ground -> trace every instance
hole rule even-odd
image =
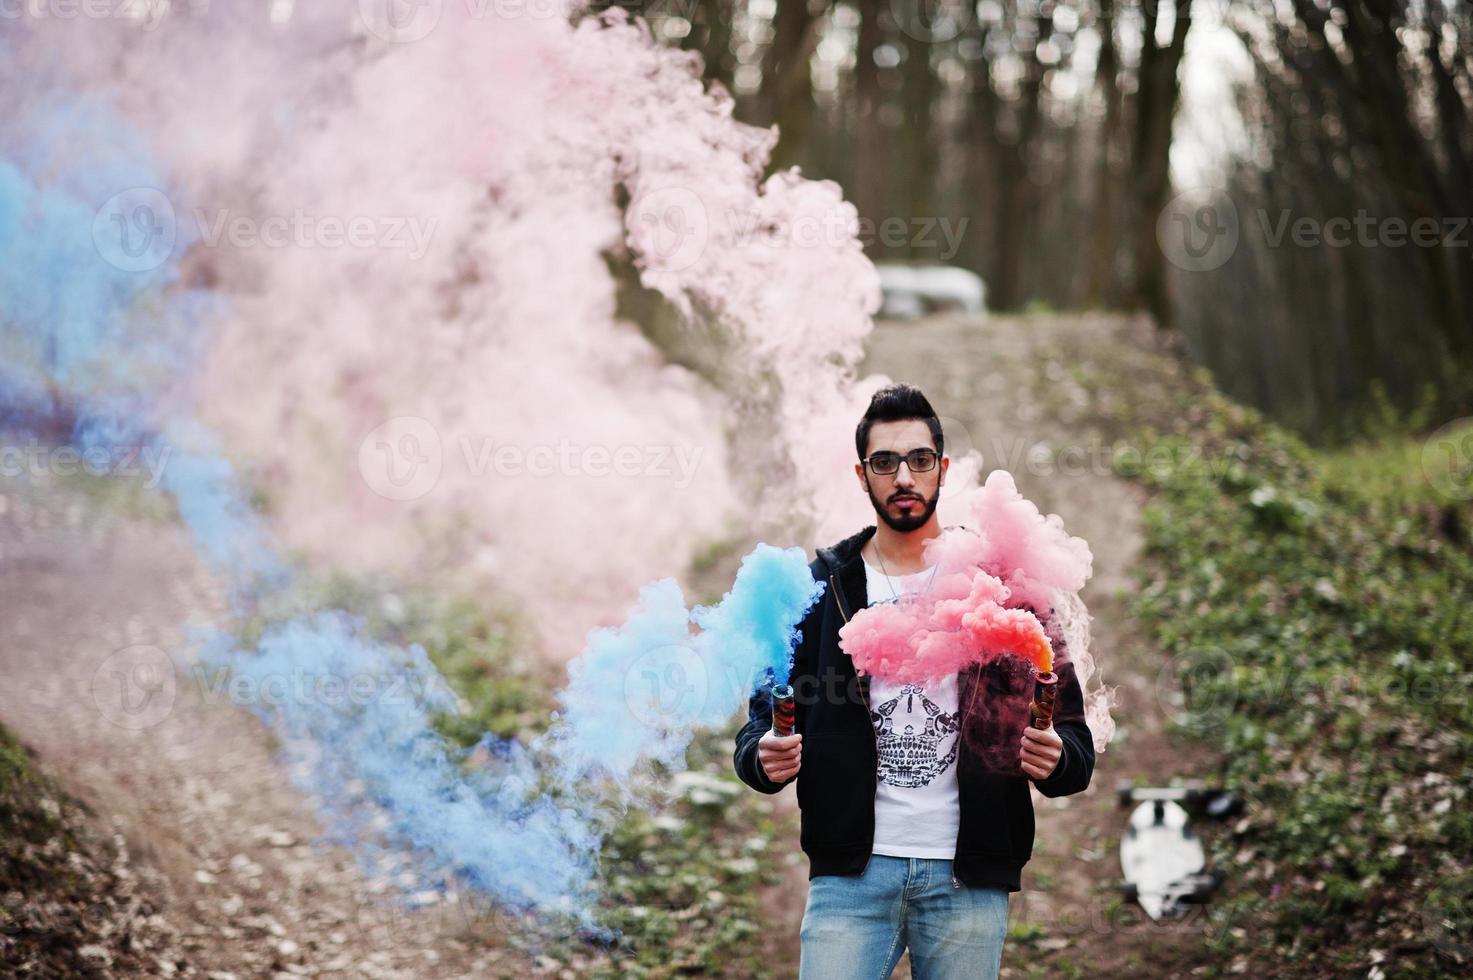
[[[219,621],[226,612],[222,597],[175,524],[132,516],[71,487],[6,486],[0,518],[0,579],[9,627],[3,640],[0,721],[26,743],[64,790],[87,805],[100,838],[120,842],[149,884],[152,914],[136,926],[130,954],[146,972],[247,977],[282,975],[417,977],[525,975],[529,965],[484,921],[444,908],[407,916],[384,901],[385,883],[365,873],[346,851],[321,843],[312,805],[283,780],[268,735],[251,715],[207,701],[196,684],[179,683],[157,724],[139,725],[168,693],[161,688],[147,701],[151,650],[187,651],[186,625]],[[1124,821],[1112,791],[1118,779],[1157,781],[1212,774],[1213,761],[1169,735],[1157,683],[1163,659],[1144,642],[1126,610],[1140,545],[1141,491],[1112,474],[1104,448],[1121,439],[1176,365],[1146,322],[1115,317],[1038,315],[1025,317],[936,317],[917,323],[880,325],[864,368],[920,385],[948,418],[949,451],[979,448],[987,464],[1012,470],[1023,493],[1089,541],[1096,561],[1086,597],[1094,616],[1094,649],[1118,698],[1116,742],[1100,757],[1090,791],[1061,801],[1038,799],[1038,843],[1020,895],[1014,895],[1004,975],[1165,976],[1190,972],[1200,955],[1202,924],[1156,927],[1116,900],[1116,836]],[[770,890],[764,943],[777,977],[796,973],[798,924],[806,894],[806,866],[795,859],[783,884]],[[1080,373],[1098,370],[1129,379],[1128,390],[1104,399],[1079,383]],[[793,828],[791,790],[767,802],[783,827]],[[92,949],[96,962],[120,953]]]
[[[385,885],[363,874],[348,851],[313,843],[321,832],[311,804],[286,785],[265,730],[246,712],[204,702],[197,685],[183,682],[148,693],[151,648],[182,656],[185,624],[220,620],[224,607],[214,583],[198,564],[183,532],[171,523],[123,518],[65,487],[39,485],[30,494],[8,486],[0,519],[0,587],[6,606],[0,720],[35,752],[62,789],[90,808],[100,838],[117,838],[145,875],[154,915],[150,921],[112,923],[113,936],[133,931],[142,975],[253,977],[293,975],[396,978],[493,976],[509,954],[452,913],[407,917],[384,899]],[[130,951],[104,947],[90,951],[100,967]],[[28,896],[14,892],[4,897],[11,917]],[[113,654],[129,647],[143,650],[127,663]]]

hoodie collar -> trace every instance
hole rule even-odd
[[[835,594],[842,617],[846,623],[858,611],[866,607],[868,603],[866,579],[860,553],[862,548],[876,532],[876,525],[869,526],[828,548],[820,548],[817,553],[826,568],[826,577]]]
[[[817,554],[824,562],[828,573],[837,572],[845,565],[858,558],[862,548],[877,531],[876,525],[869,525],[860,531],[829,547],[818,549]]]
[[[861,549],[876,533],[877,525],[869,525],[858,532],[829,547],[818,549],[817,556],[824,563],[826,577],[838,593],[840,610],[846,623],[856,612],[868,606],[867,583],[863,563],[860,559]],[[965,525],[943,527],[943,532],[957,530],[977,533]]]

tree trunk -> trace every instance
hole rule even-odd
[[[1118,198],[1118,174],[1112,157],[1119,137],[1121,117],[1121,95],[1118,82],[1119,61],[1116,48],[1113,0],[1101,0],[1098,27],[1101,38],[1101,49],[1097,67],[1096,84],[1105,102],[1105,113],[1098,142],[1099,157],[1096,166],[1094,195],[1094,221],[1091,229],[1085,302],[1091,306],[1111,305],[1118,299],[1116,207]]]
[[[874,57],[876,49],[883,43],[884,29],[881,19],[886,6],[883,0],[861,0],[859,7],[861,18],[857,41],[855,77],[855,156],[853,176],[852,197],[861,216],[871,222],[879,220],[883,209],[885,180],[885,142],[879,115],[883,96],[879,80],[879,69]]]
[[[1164,259],[1156,237],[1156,221],[1170,198],[1169,152],[1174,118],[1180,91],[1178,72],[1191,22],[1191,0],[1178,0],[1172,38],[1164,48],[1155,39],[1158,9],[1157,0],[1145,0],[1135,125],[1133,168],[1135,212],[1134,283],[1132,304],[1151,313],[1160,329],[1173,326]]]
[[[909,219],[934,217],[934,182],[937,177],[937,155],[932,122],[935,93],[934,75],[931,65],[932,43],[907,35],[904,83],[904,96],[907,151],[905,174]],[[911,245],[907,250],[911,260],[935,260],[934,252],[924,246]]]
[[[826,2],[817,13],[806,0],[792,0],[778,5],[773,25],[774,37],[763,59],[760,97],[766,120],[779,126],[779,142],[773,153],[772,165],[775,169],[801,163],[812,109],[812,94],[810,60],[820,40],[820,31],[829,6]]]
[[[1035,223],[1034,185],[1030,175],[1031,150],[1042,116],[1040,101],[1042,95],[1043,65],[1037,60],[1036,44],[1018,55],[1024,62],[1024,74],[1017,103],[1013,108],[1015,119],[1010,132],[1005,132],[999,142],[999,166],[995,189],[998,220],[995,239],[996,259],[996,284],[989,284],[989,292],[1000,309],[1019,307],[1028,297],[1023,273],[1027,265],[1028,233]],[[1036,26],[1032,32],[1019,32],[1019,36],[1038,38],[1040,34]]]

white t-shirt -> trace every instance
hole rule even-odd
[[[871,676],[869,694],[872,723],[875,727],[879,757],[875,803],[874,853],[900,857],[953,859],[959,823],[959,799],[956,770],[959,735],[957,675],[952,675],[937,685],[896,684]],[[889,576],[865,562],[869,606],[895,602],[895,596],[924,590],[932,576],[932,568],[913,575]]]

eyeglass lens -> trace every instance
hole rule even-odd
[[[898,472],[901,456],[896,453],[873,453],[870,459],[872,470],[877,474],[886,475]],[[932,450],[915,450],[907,454],[904,458],[909,469],[914,472],[928,472],[934,465],[937,456]]]

